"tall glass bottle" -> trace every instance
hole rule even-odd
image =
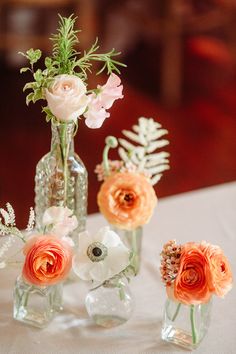
[[[35,199],[36,227],[40,229],[42,221],[42,217],[45,210],[52,206],[66,206],[72,210],[73,210],[78,220],[78,227],[71,236],[77,244],[77,234],[86,228],[87,204],[87,189],[88,185],[87,176],[87,171],[81,159],[74,151],[74,137],[75,125],[73,122],[56,124],[52,122],[52,129],[51,148],[50,152],[43,156],[36,166],[35,187]]]

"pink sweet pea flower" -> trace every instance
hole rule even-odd
[[[109,117],[110,115],[100,104],[98,101],[97,97],[93,94],[91,94],[90,97],[91,98],[90,102],[88,106],[88,110],[84,115],[85,119],[85,123],[88,127],[92,129],[96,129],[101,127],[105,119]]]
[[[98,95],[97,94],[97,99],[100,104],[103,108],[107,109],[111,108],[115,100],[123,98],[122,92],[123,88],[123,85],[120,85],[121,81],[119,77],[116,74],[112,73],[109,77],[105,85],[102,86],[98,85],[97,87],[100,91]]]
[[[90,94],[88,97],[90,100],[87,107],[88,109],[84,114],[85,120],[85,124],[90,128],[95,129],[101,127],[105,119],[111,115],[105,110],[111,108],[115,100],[123,98],[122,92],[123,88],[123,85],[120,85],[121,81],[119,77],[112,73],[109,77],[105,85],[102,86],[98,85],[97,88],[99,92],[97,95],[94,93]]]

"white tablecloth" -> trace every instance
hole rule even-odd
[[[236,182],[218,186],[162,199],[159,204],[151,221],[144,229],[142,269],[139,275],[131,282],[131,287],[136,299],[136,308],[133,317],[124,325],[111,329],[105,329],[95,326],[87,317],[83,302],[86,292],[84,286],[80,283],[65,285],[64,298],[64,309],[47,328],[42,330],[26,326],[12,319],[12,291],[15,279],[20,270],[1,270],[0,275],[0,354],[22,354],[87,353],[92,354],[99,353],[104,354],[127,353],[187,353],[182,349],[163,342],[160,337],[162,314],[165,297],[165,291],[159,276],[159,256],[163,243],[172,238],[176,238],[178,242],[183,243],[191,240],[196,241],[206,240],[212,243],[220,245],[224,250],[232,265],[235,274],[236,263]],[[236,354],[236,287],[223,299],[214,298],[211,326],[207,335],[195,353],[218,354]],[[101,215],[95,214],[88,217],[88,229],[92,231],[97,229],[105,223]]]

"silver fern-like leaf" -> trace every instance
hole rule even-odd
[[[123,138],[118,139],[120,146],[118,150],[119,155],[125,164],[130,163],[136,166],[136,167],[139,172],[143,172],[149,176],[151,181],[152,185],[156,184],[160,179],[164,171],[169,169],[169,153],[165,152],[153,153],[158,149],[162,148],[169,144],[169,140],[161,138],[169,132],[162,128],[161,124],[155,121],[151,118],[140,117],[137,124],[132,127],[133,131],[125,130],[122,131],[123,135],[130,140],[129,141]]]

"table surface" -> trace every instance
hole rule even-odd
[[[105,329],[95,326],[87,317],[83,303],[87,288],[81,283],[65,284],[64,289],[64,310],[50,324],[46,329],[31,328],[12,319],[12,291],[16,276],[20,273],[18,269],[1,270],[0,279],[0,354],[22,354],[87,353],[91,354],[140,353],[185,353],[187,351],[164,342],[160,339],[162,315],[165,298],[165,290],[159,275],[159,256],[163,243],[174,238],[180,243],[205,240],[220,245],[231,262],[233,273],[236,269],[236,259],[235,255],[236,243],[236,182],[234,182],[166,198],[161,199],[149,224],[144,227],[144,231],[142,255],[142,266],[140,274],[132,280],[131,289],[135,297],[136,308],[132,318],[124,325],[111,329]],[[198,348],[193,352],[204,354],[232,354],[236,352],[236,291],[234,287],[224,300],[214,297],[211,325],[207,335]],[[94,231],[105,224],[103,217],[98,214],[88,216],[88,230]]]

